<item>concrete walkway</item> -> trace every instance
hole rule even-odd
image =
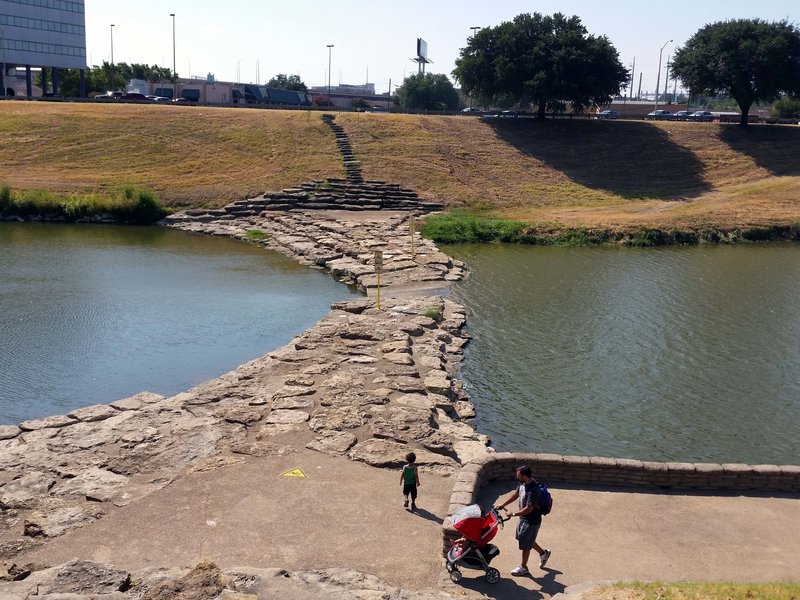
[[[116,510],[97,522],[56,539],[43,548],[14,561],[59,564],[75,557],[107,562],[129,570],[150,566],[192,566],[202,558],[210,558],[222,567],[245,566],[300,570],[340,566],[375,574],[390,584],[412,590],[439,588],[458,596],[470,590],[495,598],[544,598],[561,591],[567,586],[587,581],[646,579],[679,580],[800,581],[800,499],[789,497],[755,497],[691,495],[554,488],[554,512],[545,518],[539,541],[554,551],[547,569],[532,568],[534,577],[516,578],[508,574],[519,562],[512,520],[494,540],[502,552],[493,564],[504,574],[500,582],[489,586],[477,571],[467,571],[459,586],[449,582],[440,557],[440,525],[446,511],[453,480],[422,474],[418,514],[403,511],[398,472],[375,468],[303,449],[287,455],[260,459],[247,458],[211,471],[192,473],[135,504]],[[487,488],[479,499],[487,507],[512,486],[512,482]],[[299,467],[308,477],[285,477],[282,473]]]

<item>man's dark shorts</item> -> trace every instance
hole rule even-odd
[[[519,550],[528,550],[532,549],[537,537],[541,523],[530,522],[524,519],[519,519],[516,531],[516,539],[519,541]]]

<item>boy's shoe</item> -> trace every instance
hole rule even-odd
[[[409,506],[409,502],[408,499],[406,499],[403,504],[403,507],[406,508]]]
[[[518,576],[528,575],[529,574],[529,570],[525,567],[521,565],[511,571],[511,575]]]
[[[412,503],[411,506],[411,511],[415,511],[417,508],[415,503]]]
[[[540,568],[544,568],[549,559],[551,555],[551,550],[547,549],[545,549],[543,554],[540,557]]]

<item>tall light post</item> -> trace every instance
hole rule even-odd
[[[477,31],[481,29],[481,27],[477,26],[473,26],[469,28],[472,30],[472,37],[474,40],[475,34],[476,36]],[[473,98],[470,94],[469,99],[469,107],[472,108],[473,106]]]
[[[177,84],[176,61],[176,44],[175,13],[170,13],[170,17],[172,18],[173,32],[173,99],[177,98]]]
[[[660,74],[663,49],[670,43],[674,40],[670,39],[661,47],[659,55],[659,62],[657,80],[655,100],[655,105],[654,110],[657,110],[659,97],[660,79]]]
[[[110,83],[110,91],[114,92],[114,84],[113,80],[114,76],[114,49],[113,38],[114,24],[110,24],[110,29],[111,54],[111,60]]]
[[[332,49],[334,46],[333,44],[329,44],[325,46],[328,48],[329,52],[328,78],[327,91],[329,98],[331,93],[330,91],[331,85],[330,81],[331,77],[331,55]]]

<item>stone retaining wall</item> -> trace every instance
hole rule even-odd
[[[570,456],[538,453],[494,453],[473,459],[462,467],[454,486],[448,511],[448,516],[475,502],[481,489],[491,481],[513,479],[515,467],[525,464],[530,466],[538,480],[552,484],[590,485],[634,488],[746,492],[751,491],[800,493],[800,465],[769,465],[657,462],[599,457]],[[446,519],[443,528],[444,551],[449,550],[451,540],[460,536]]]

